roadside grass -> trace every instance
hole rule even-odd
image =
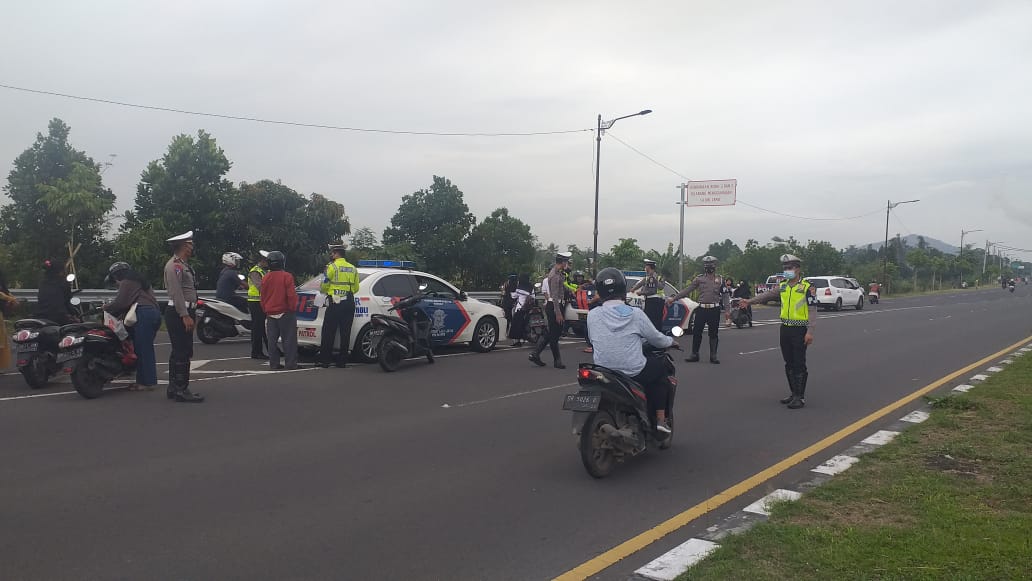
[[[714,553],[683,575],[679,580],[829,580],[1005,580],[1032,579],[1032,355],[1021,358],[967,394],[928,398],[932,408],[930,419],[903,432],[896,440],[861,458],[859,463],[798,500],[774,506],[769,520],[743,534],[726,539]]]

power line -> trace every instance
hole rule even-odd
[[[751,208],[764,212],[780,216],[796,219],[815,221],[845,221],[858,219],[870,216],[881,212],[880,208],[867,213],[855,216],[845,217],[817,217],[801,216],[782,212],[761,207],[742,200],[739,197],[736,202]],[[692,181],[690,178],[660,162],[629,144],[619,138],[610,131],[608,135],[629,149],[658,166],[687,181]]]
[[[85,96],[0,84],[0,88],[30,93],[139,109],[159,111],[199,116],[280,125],[354,132],[406,135],[460,137],[510,137],[555,135],[595,131],[592,129],[579,129],[548,131],[520,132],[443,132],[400,130],[365,128],[267,119],[245,116],[193,111],[169,107],[139,104],[94,97]]]

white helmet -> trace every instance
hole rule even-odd
[[[227,266],[238,268],[243,258],[240,254],[233,252],[227,252],[222,255],[222,263]]]

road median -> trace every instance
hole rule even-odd
[[[927,421],[903,432],[895,440],[862,457],[858,464],[793,502],[779,502],[769,507],[769,518],[743,534],[727,537],[709,556],[687,571],[680,580],[755,579],[1024,579],[1032,569],[1032,389],[1032,352],[1028,356],[1006,359],[1005,369],[969,391],[956,390],[945,396],[928,398],[932,413]]]

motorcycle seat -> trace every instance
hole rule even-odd
[[[42,318],[30,318],[26,319],[22,319],[15,323],[15,329],[34,329],[44,327],[59,327],[59,324],[50,320]]]
[[[66,334],[87,331],[97,329],[107,329],[107,327],[102,323],[91,321],[86,322],[72,323],[61,327],[61,333]]]

